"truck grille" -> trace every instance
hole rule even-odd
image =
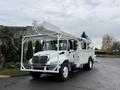
[[[39,65],[45,65],[46,64],[48,60],[48,56],[33,56],[32,61],[33,65],[36,65],[34,64]]]

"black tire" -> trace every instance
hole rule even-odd
[[[84,64],[83,67],[84,70],[91,70],[93,67],[93,60],[91,59],[89,59],[87,64]]]
[[[70,63],[67,62],[63,63],[59,71],[59,79],[62,81],[64,81],[68,79],[69,77],[69,64]]]
[[[39,72],[30,72],[30,75],[35,79],[39,79],[41,75],[41,73]]]

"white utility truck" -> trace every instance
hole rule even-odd
[[[31,35],[25,36],[23,36],[22,41],[22,45],[21,64],[21,70],[24,71],[29,71],[31,76],[34,78],[39,78],[41,74],[45,73],[46,74],[55,74],[60,76],[58,77],[62,80],[64,80],[68,79],[70,72],[76,68],[78,68],[82,67],[87,70],[91,70],[93,67],[94,62],[95,60],[95,56],[94,51],[90,46],[91,40],[87,38],[88,39],[83,38],[79,38],[77,37],[59,30],[58,29],[58,28],[51,24],[45,22],[44,24],[34,26],[33,30],[34,29],[39,30],[40,34]],[[39,52],[34,53],[30,60],[26,60],[25,57],[27,44],[25,44],[29,41],[32,41],[33,45],[33,50],[34,48],[34,42],[37,40],[41,42],[39,43],[43,43],[42,46],[42,51],[37,51]]]

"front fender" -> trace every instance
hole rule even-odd
[[[69,60],[68,59],[65,55],[59,55],[59,57],[57,57],[57,56],[50,59],[47,63],[47,65],[57,65],[59,63],[60,66],[65,60]]]
[[[64,55],[60,55],[59,58],[59,64],[63,64],[64,61],[69,59]]]

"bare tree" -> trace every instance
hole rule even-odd
[[[112,48],[110,49],[114,52],[120,52],[120,41],[115,41],[113,44]]]
[[[114,39],[113,37],[107,34],[106,33],[103,37],[102,41],[102,45],[101,50],[104,52],[110,52],[113,45]]]

